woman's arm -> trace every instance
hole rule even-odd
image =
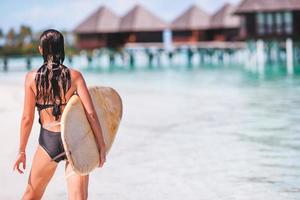
[[[32,89],[31,84],[33,80],[33,72],[28,72],[25,79],[25,93],[23,111],[21,122],[20,137],[20,142],[19,151],[21,152],[25,152],[28,140],[32,127],[34,119],[35,103],[35,95]]]
[[[14,165],[14,169],[18,169],[19,173],[23,173],[23,171],[19,169],[21,162],[24,170],[26,167],[26,147],[28,140],[32,127],[34,118],[35,100],[35,95],[33,91],[31,86],[33,79],[33,72],[29,72],[26,74],[25,83],[25,93],[23,110],[22,119],[21,117],[20,137],[19,152],[18,157]]]
[[[78,77],[76,80],[76,84],[77,92],[82,102],[86,112],[88,121],[89,121],[97,142],[99,151],[100,153],[100,166],[101,168],[104,163],[106,158],[105,157],[105,145],[103,136],[102,131],[99,120],[90,95],[84,79],[81,73],[77,72],[78,73]]]

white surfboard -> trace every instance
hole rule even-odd
[[[79,96],[74,94],[69,100],[63,112],[61,120],[61,135],[68,162],[70,163],[73,169],[77,174],[84,175],[88,174],[99,165],[99,153],[95,138],[90,125],[87,119],[85,111]],[[106,153],[107,155],[114,141],[123,113],[122,101],[118,93],[112,87],[89,87],[89,91],[101,126],[105,144],[106,146]]]

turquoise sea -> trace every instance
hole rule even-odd
[[[91,69],[76,67],[83,72],[88,85],[105,85],[113,87],[119,92],[123,100],[124,112],[122,123],[111,154],[111,168],[107,171],[115,174],[105,176],[105,183],[99,183],[103,190],[91,190],[91,197],[106,199],[147,199],[250,199],[300,199],[300,70],[296,67],[293,74],[289,75],[284,66],[267,66],[261,71],[250,70],[240,65],[214,65],[195,65],[191,68],[180,66],[155,68],[140,67],[135,70],[105,70]],[[1,83],[18,85],[22,83],[25,70],[16,69],[6,73],[1,71],[0,76]],[[118,184],[111,182],[119,180]]]

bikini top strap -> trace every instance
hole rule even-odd
[[[36,102],[36,104],[35,104],[39,111],[47,108],[55,106],[57,104],[40,104]],[[66,105],[66,103],[61,103],[63,104],[58,104],[58,106]]]
[[[42,110],[50,107],[54,107],[56,105],[54,104],[40,104],[36,102],[36,104],[35,104],[37,108],[39,117],[38,122],[42,125],[41,121],[41,117],[40,112]],[[58,104],[59,106],[64,105],[66,105],[66,103],[61,103],[63,104]]]
[[[39,122],[41,125],[40,115],[40,111],[47,108],[52,107],[56,106],[54,105],[56,104],[40,104],[36,102],[35,104],[37,108],[39,116]],[[74,95],[78,95],[77,90],[75,90],[73,94]],[[62,106],[60,105],[65,105],[68,103],[64,103],[60,104],[57,105]]]

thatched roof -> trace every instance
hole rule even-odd
[[[164,21],[154,14],[140,5],[136,5],[126,14],[121,18],[121,22],[119,28],[120,32],[131,31],[161,31],[167,27],[167,25]]]
[[[74,29],[74,32],[79,33],[102,33],[113,32],[117,32],[119,28],[120,18],[119,16],[118,16],[111,10],[105,6],[102,6],[99,8],[93,13],[89,16]]]
[[[236,8],[228,3],[227,3],[218,10],[211,18],[210,24],[210,28],[238,28],[240,25],[240,17],[239,17],[233,14]]]
[[[249,13],[263,11],[268,11],[295,10],[300,10],[300,0],[243,0],[239,5],[235,13],[238,14]]]
[[[203,29],[207,29],[209,26],[210,20],[210,16],[204,11],[197,6],[196,5],[192,5],[172,22],[171,24],[171,28],[174,30],[184,30]]]

